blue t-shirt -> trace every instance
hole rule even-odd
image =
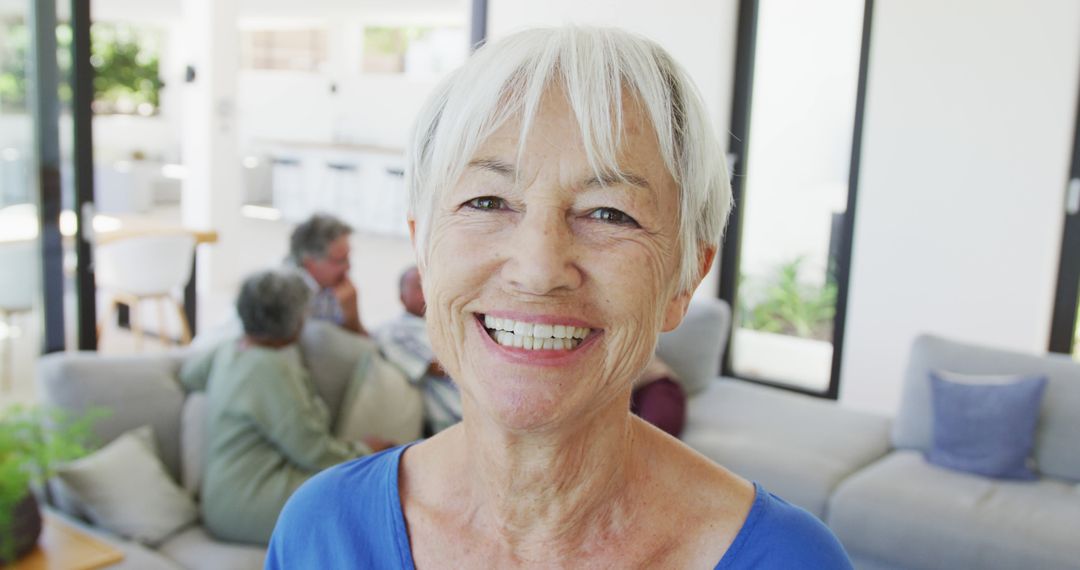
[[[318,474],[306,483],[289,499],[280,516],[270,542],[265,569],[299,569],[414,568],[407,530],[398,490],[399,459],[407,446],[402,446],[342,464]],[[788,569],[850,569],[851,565],[838,540],[817,518],[771,494],[755,483],[755,499],[747,518],[731,546],[717,565],[716,569]]]

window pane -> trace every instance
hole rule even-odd
[[[847,198],[853,124],[857,90],[863,10],[863,0],[833,0],[809,3],[796,0],[761,0],[758,22],[741,244],[738,318],[733,340],[732,365],[736,375],[795,385],[816,391],[826,391],[830,381],[836,289],[832,268],[839,246]]]
[[[33,402],[33,385],[34,363],[41,346],[41,315],[38,291],[39,257],[37,194],[35,190],[33,121],[30,112],[29,56],[33,33],[27,23],[22,2],[0,9],[0,402]]]

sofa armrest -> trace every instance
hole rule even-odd
[[[143,425],[150,425],[154,431],[162,461],[175,479],[179,481],[180,463],[180,420],[185,394],[176,377],[186,350],[160,354],[137,356],[105,356],[91,352],[54,353],[41,358],[38,364],[37,387],[42,404],[54,406],[73,414],[81,414],[96,408],[106,409],[108,415],[94,423],[93,432],[95,445],[104,445],[125,432]]]
[[[681,325],[670,332],[661,334],[658,340],[657,355],[671,367],[689,396],[701,393],[719,372],[731,324],[731,309],[724,300],[713,298],[693,298]]]

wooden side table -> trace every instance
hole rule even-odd
[[[120,562],[124,557],[124,553],[110,545],[78,529],[57,517],[48,513],[43,513],[43,530],[38,542],[38,546],[29,554],[18,560],[11,568],[15,570],[92,570]]]

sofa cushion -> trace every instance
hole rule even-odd
[[[1046,382],[1046,377],[1013,377],[956,375],[932,370],[931,375],[933,418],[933,444],[926,457],[929,462],[939,466],[984,476],[1028,480],[1037,478],[1030,465],[1035,433]]]
[[[161,354],[133,356],[104,356],[94,352],[56,353],[43,356],[38,363],[37,389],[43,404],[55,406],[77,415],[94,408],[106,408],[110,413],[94,424],[93,433],[99,444],[107,443],[124,433],[143,425],[149,425],[153,428],[160,457],[172,478],[180,480],[180,445],[179,428],[184,391],[175,378],[187,351],[173,351]]]
[[[721,299],[703,297],[692,299],[682,323],[672,331],[659,335],[657,350],[658,356],[672,369],[689,397],[698,394],[706,389],[719,372],[731,324],[731,310],[727,303]]]
[[[883,566],[907,568],[969,568],[992,569],[1037,568],[1043,569],[1075,568],[1080,556],[1080,541],[1076,538],[1080,523],[1080,498],[1066,482],[1050,479],[1028,482],[997,480],[944,469],[927,463],[918,451],[909,450],[896,452],[851,476],[838,487],[830,503],[827,522],[854,558],[876,560]]]
[[[924,334],[914,340],[905,377],[899,411],[893,426],[892,440],[896,448],[929,451],[932,439],[932,410],[929,373],[932,369],[967,374],[998,375],[1042,375],[1048,378],[1036,440],[1034,455],[1038,469],[1043,474],[1080,482],[1080,453],[1076,453],[1076,443],[1080,438],[1080,394],[1080,365],[1065,355],[1031,355],[955,342]]]
[[[310,319],[304,325],[299,342],[304,364],[309,372],[316,391],[326,404],[331,416],[331,425],[335,425],[340,413],[346,390],[350,383],[359,359],[362,353],[377,350],[370,340],[345,330],[330,322]]]
[[[205,392],[192,392],[188,396],[184,404],[181,421],[181,483],[185,490],[194,497],[198,496],[201,485],[201,481],[205,466],[206,428],[207,398]]]
[[[121,536],[153,546],[180,528],[194,521],[198,515],[196,506],[189,496],[168,475],[156,453],[152,430],[148,425],[122,435],[103,448],[88,456],[61,467],[57,472],[57,479],[62,482],[92,522]]]
[[[422,436],[424,414],[423,394],[418,387],[410,383],[399,368],[381,357],[372,344],[365,342],[365,350],[358,351],[359,361],[354,372],[356,378],[349,382],[342,408],[334,433],[339,439],[354,441],[373,435],[398,443],[408,443]]]
[[[683,441],[716,462],[744,477],[758,482],[770,491],[823,519],[828,498],[838,483],[853,472],[888,453],[888,418],[844,408],[833,402],[731,379],[713,379],[704,393],[689,399],[687,424],[682,436]]]
[[[261,570],[264,566],[266,553],[264,548],[260,546],[224,542],[214,539],[202,526],[194,525],[175,535],[160,546],[159,552],[178,563],[185,568],[193,570],[215,570],[219,569],[238,570]]]

